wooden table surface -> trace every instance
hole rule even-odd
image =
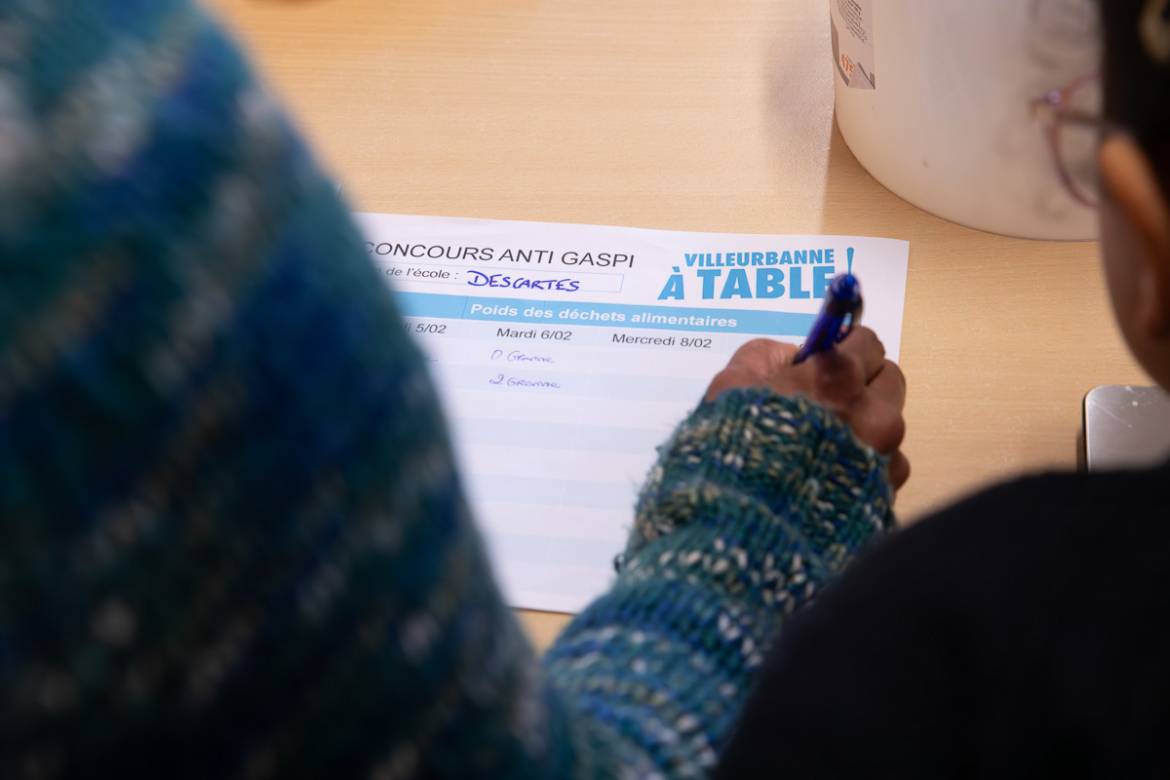
[[[829,233],[889,236],[912,243],[901,363],[909,381],[906,448],[915,472],[897,502],[903,521],[999,477],[1028,469],[1074,466],[1082,396],[1096,384],[1146,381],[1125,350],[1109,314],[1094,244],[1035,242],[1004,238],[959,227],[922,212],[882,188],[856,162],[835,129],[826,0],[595,0],[575,3],[529,0],[208,0],[235,28],[358,210],[619,225],[650,228],[753,233]],[[545,646],[566,619],[562,615],[521,613],[539,646]]]

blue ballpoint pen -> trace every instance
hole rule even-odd
[[[799,350],[793,362],[799,364],[814,354],[831,349],[848,335],[861,319],[863,304],[859,280],[851,273],[853,251],[851,247],[848,251],[850,271],[836,277],[831,281],[823,307],[814,323],[806,340]]]

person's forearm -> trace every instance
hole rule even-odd
[[[803,400],[780,397],[766,390],[735,390],[696,410],[665,447],[639,502],[636,523],[614,587],[574,620],[545,657],[551,680],[596,739],[614,745],[625,765],[652,767],[671,774],[709,770],[726,739],[764,654],[784,616],[805,603],[873,537],[892,525],[884,459],[860,444],[832,414]]]

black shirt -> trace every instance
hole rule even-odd
[[[858,561],[782,634],[723,761],[722,777],[844,778],[849,777],[1170,777],[1170,464],[1150,471],[1094,475],[1054,475],[1030,478],[992,488],[890,537]]]

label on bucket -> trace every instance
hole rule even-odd
[[[854,88],[871,90],[876,88],[876,77],[874,67],[874,50],[872,12],[872,0],[830,0],[830,10],[833,54],[837,71],[846,86]]]

